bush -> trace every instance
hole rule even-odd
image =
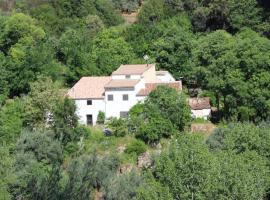
[[[81,137],[85,138],[85,139],[89,138],[90,134],[91,136],[91,131],[89,127],[81,125],[77,126],[74,130],[74,134],[73,135],[72,141],[79,141]]]
[[[138,133],[137,131],[136,137],[140,139],[149,144],[154,144],[158,142],[163,137],[167,138],[172,135],[176,132],[176,129],[175,129],[170,121],[161,117],[154,117],[156,118],[151,118],[147,123],[143,123],[139,128]]]
[[[125,119],[119,118],[120,119],[114,118],[112,118],[108,121],[107,126],[108,128],[112,130],[114,136],[119,137],[123,137],[128,134],[128,130],[127,121]]]
[[[105,120],[105,113],[101,111],[99,111],[97,118],[97,123],[100,124],[104,124]]]
[[[142,177],[137,173],[133,171],[130,173],[126,173],[122,175],[117,175],[109,177],[109,179],[106,183],[105,188],[104,186],[105,192],[104,190],[106,200],[119,200],[134,199],[136,195],[136,192],[139,186],[142,185],[143,181]]]
[[[144,142],[137,140],[136,140],[131,143],[127,145],[125,152],[129,154],[136,154],[137,156],[143,153],[147,150],[147,146]]]

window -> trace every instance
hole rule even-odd
[[[87,125],[92,126],[93,124],[93,119],[92,115],[86,115],[87,121]]]
[[[113,101],[113,95],[108,95],[108,101]]]
[[[87,100],[87,105],[92,105],[92,100]]]
[[[130,79],[132,77],[129,75],[124,76],[127,78],[125,79]]]
[[[128,112],[124,111],[121,111],[120,114],[120,118],[127,118],[128,116]]]
[[[129,97],[128,99],[128,94],[124,94],[123,97],[123,101],[128,101]]]

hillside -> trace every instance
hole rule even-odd
[[[269,200],[270,182],[270,144],[270,3],[266,0],[96,0],[0,0],[0,159],[0,200],[89,200],[93,199],[108,200],[188,200],[192,199],[261,200]],[[67,95],[67,91],[83,77],[100,77],[109,76],[122,65],[134,66],[155,66],[154,77],[159,73],[171,74],[181,86],[181,91],[157,82],[152,82],[147,86],[156,84],[146,96],[144,100],[134,105],[123,118],[107,118],[105,112],[99,112],[96,126],[85,126],[78,114],[78,103]],[[201,99],[208,100],[206,107],[212,114],[208,119],[196,118],[194,109],[198,109],[198,114],[205,108],[192,108],[190,100],[197,102]],[[91,105],[95,99],[82,98],[86,106]],[[100,92],[100,100],[105,104],[105,90]],[[97,85],[91,84],[92,91],[97,91]],[[120,87],[130,90],[135,85]],[[126,95],[122,100],[128,101],[130,97]],[[133,78],[128,73],[124,79]],[[85,89],[80,93],[90,93]]]

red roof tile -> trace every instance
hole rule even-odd
[[[138,96],[146,96],[150,94],[150,92],[151,92],[159,85],[166,85],[177,90],[177,91],[181,91],[182,89],[182,85],[181,81],[174,81],[176,82],[164,83],[147,83],[145,84],[145,88],[139,91],[137,95]]]
[[[140,80],[125,80],[127,79],[119,80],[112,80],[114,79],[111,80],[103,87],[108,88],[133,88],[138,84]]]
[[[196,110],[209,109],[211,108],[210,101],[211,100],[207,97],[203,97],[205,98],[189,98],[189,106],[190,106],[192,110]]]
[[[68,95],[69,97],[73,99],[99,99],[104,98],[104,87],[111,79],[111,77],[83,77],[69,90]]]
[[[138,65],[121,65],[117,70],[112,73],[112,75],[141,75],[146,71],[152,67],[156,65],[153,64],[142,64]]]

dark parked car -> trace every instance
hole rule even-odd
[[[103,132],[105,136],[112,136],[113,135],[112,131],[106,128],[102,130],[104,131]]]

